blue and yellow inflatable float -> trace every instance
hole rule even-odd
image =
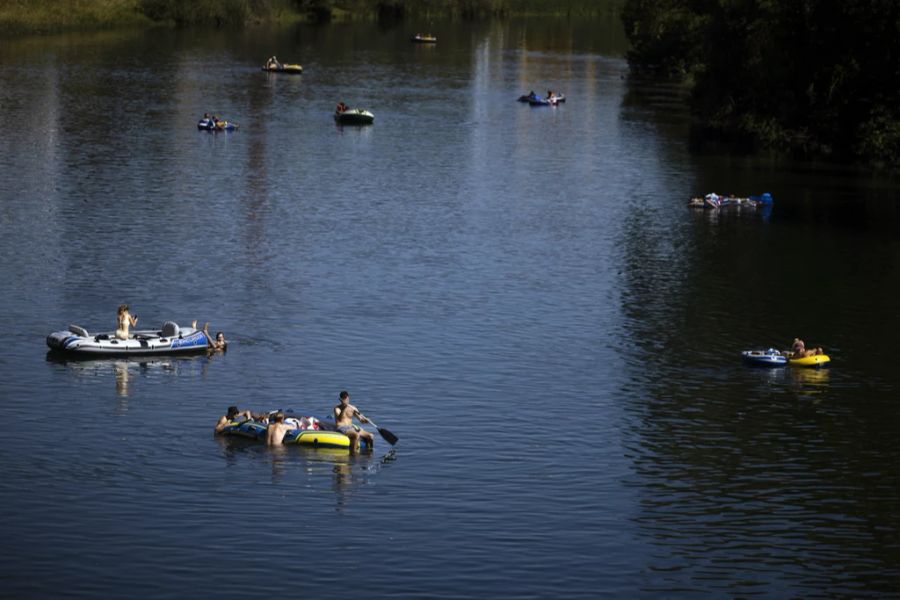
[[[286,445],[296,445],[315,448],[350,449],[350,437],[336,430],[333,421],[307,417],[300,418],[290,417],[295,419],[299,425],[296,429],[289,430],[285,435],[282,443]],[[265,442],[267,435],[267,424],[255,420],[231,421],[219,434],[226,436],[239,437]],[[366,441],[361,439],[361,448],[367,448]],[[309,428],[310,420],[313,424],[314,428]]]

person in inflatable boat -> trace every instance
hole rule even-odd
[[[117,329],[115,333],[115,338],[122,340],[126,340],[130,338],[129,328],[132,326],[136,326],[138,319],[137,317],[130,314],[128,305],[123,303],[118,307],[117,322]]]
[[[804,341],[798,338],[795,338],[792,344],[791,351],[791,358],[802,358],[811,356],[824,354],[823,348],[819,347],[810,349],[806,349]]]
[[[335,422],[337,430],[350,438],[350,445],[351,452],[358,452],[360,448],[360,438],[366,441],[369,449],[373,449],[374,445],[374,438],[373,434],[363,429],[356,427],[353,423],[354,416],[362,423],[369,423],[368,419],[354,406],[349,403],[350,397],[348,391],[341,391],[339,395],[340,404],[334,407],[333,412]]]
[[[243,420],[249,420],[253,419],[252,413],[248,410],[240,411],[237,406],[229,406],[225,415],[220,417],[215,427],[215,433],[221,433],[225,427],[236,420],[240,417],[243,417]]]

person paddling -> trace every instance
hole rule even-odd
[[[355,416],[362,424],[371,422],[354,406],[349,403],[350,397],[348,391],[341,391],[339,395],[340,403],[334,407],[333,412],[336,426],[338,431],[348,436],[351,444],[350,449],[351,452],[358,452],[360,448],[360,439],[365,440],[370,450],[374,449],[374,436],[369,432],[364,429],[358,428],[352,423]]]

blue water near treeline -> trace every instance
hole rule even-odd
[[[898,324],[898,188],[893,178],[842,165],[691,151],[682,94],[677,85],[629,73],[617,21],[522,20],[488,24],[438,23],[435,47],[410,44],[419,23],[383,28],[368,24],[219,31],[106,32],[0,40],[0,321],[7,343],[0,357],[0,407],[4,414],[0,490],[6,525],[0,556],[3,597],[160,598],[348,594],[379,598],[720,597],[886,597],[900,590],[900,409],[890,349]],[[374,454],[349,455],[215,438],[211,427],[230,403],[258,411],[281,407],[327,415],[343,388],[361,410],[401,439],[393,449],[379,438]],[[211,357],[69,361],[48,357],[44,336],[74,323],[93,331],[111,330],[121,302],[128,302],[142,326],[207,321],[230,340],[228,353]],[[834,362],[827,370],[754,370],[739,363],[741,349],[787,346],[795,335],[826,348]],[[706,192],[774,195],[773,210],[690,210],[687,198]],[[338,99],[376,114],[370,127],[337,127],[330,113]],[[569,101],[556,108],[530,108],[514,100],[531,89],[564,91]],[[208,110],[241,124],[231,135],[197,131],[195,121]],[[258,67],[270,55],[305,66],[302,77],[266,74]]]

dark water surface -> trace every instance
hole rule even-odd
[[[4,531],[0,552],[0,584],[6,597],[185,597],[348,594],[393,598],[663,596],[880,597],[900,591],[900,378],[889,351],[898,328],[898,188],[895,181],[842,167],[689,153],[687,119],[677,87],[628,74],[618,23],[533,20],[493,25],[446,24],[435,27],[437,46],[413,46],[410,26],[338,25],[238,32],[119,32],[0,41],[0,322],[8,343],[0,358]],[[380,439],[373,455],[356,456],[231,442],[213,437],[211,427],[229,404],[327,413],[343,388],[363,411],[401,438],[394,452]],[[230,352],[210,358],[69,362],[48,359],[43,337],[74,322],[94,331],[113,329],[117,304],[128,301],[144,326],[197,319],[227,333]],[[798,335],[827,349],[835,362],[828,371],[754,370],[739,364],[740,349],[787,345]],[[686,198],[703,191],[774,194],[773,211],[690,211]],[[338,99],[374,111],[372,127],[339,129],[329,114]],[[519,93],[563,90],[570,100],[555,110],[515,103]],[[233,135],[198,132],[194,123],[207,110],[241,124]],[[306,67],[301,77],[266,75],[258,67],[271,54]]]

